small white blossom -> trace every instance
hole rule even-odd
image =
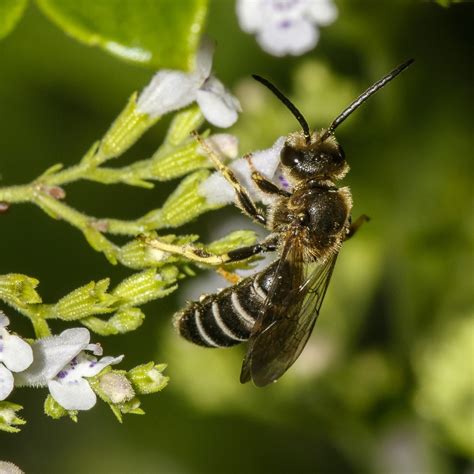
[[[0,461],[0,474],[24,474],[24,470],[23,472],[19,467],[12,463],[7,461]]]
[[[239,143],[237,137],[233,136],[235,135],[221,133],[219,134],[214,134],[204,139],[204,142],[218,155],[233,159],[237,157],[238,153],[238,147]],[[207,151],[198,146],[197,152],[202,155],[207,156]]]
[[[211,123],[219,127],[228,127],[235,123],[238,117],[238,113],[241,109],[238,101],[211,72],[214,49],[214,45],[211,41],[203,40],[197,53],[194,71],[189,73],[165,69],[157,72],[150,82],[141,93],[137,101],[137,112],[149,115],[154,118],[182,108],[194,102],[198,103],[205,118]]]
[[[285,141],[286,137],[279,137],[271,148],[252,153],[251,161],[258,172],[284,189],[288,186],[279,173],[280,153]],[[223,176],[220,172],[215,172],[200,184],[198,191],[206,200],[210,205],[221,205],[228,204],[235,201],[236,196],[233,188]],[[230,166],[241,184],[247,189],[253,199],[268,204],[268,197],[257,188],[251,177],[251,170],[248,162],[245,158],[241,158],[234,161]]]
[[[53,398],[66,410],[88,410],[96,404],[96,396],[86,378],[98,375],[107,366],[118,363],[122,360],[123,356],[115,357],[104,357],[98,360],[84,351],[90,351],[95,355],[102,355],[102,350],[99,344],[89,344],[90,334],[86,328],[75,328],[65,330],[59,335],[38,340],[33,345],[34,362],[28,369],[15,376],[15,385],[22,386],[47,386]]]
[[[246,32],[256,34],[258,42],[264,51],[276,56],[293,55],[300,55],[315,47],[319,39],[319,31],[317,26],[325,26],[333,22],[337,16],[337,9],[332,0],[237,0],[237,14],[241,28]]]
[[[4,313],[0,311],[0,400],[6,399],[13,389],[14,385],[14,378],[12,372],[21,372],[30,366],[33,361],[33,354],[31,346],[18,336],[12,335],[5,329],[9,324],[9,320]]]

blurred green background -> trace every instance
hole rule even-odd
[[[219,42],[214,65],[217,76],[237,92],[244,110],[233,131],[240,139],[241,153],[270,146],[277,137],[299,128],[295,120],[272,95],[249,79],[251,72],[267,76],[289,94],[315,128],[326,125],[351,99],[401,61],[413,56],[417,63],[369,101],[337,131],[352,169],[345,182],[354,192],[354,216],[365,212],[373,218],[343,249],[315,332],[300,360],[278,383],[263,390],[237,382],[244,349],[206,350],[179,340],[169,321],[188,295],[196,296],[200,290],[212,291],[220,281],[203,272],[170,297],[144,307],[147,318],[143,326],[132,334],[101,339],[107,354],[126,353],[125,366],[130,367],[151,359],[169,364],[170,386],[160,394],[142,398],[146,416],[128,416],[120,426],[103,403],[80,415],[78,425],[65,418],[56,422],[44,416],[39,390],[16,390],[10,400],[26,406],[22,414],[29,422],[18,435],[0,434],[0,459],[13,461],[28,473],[314,473],[469,473],[474,449],[473,391],[474,325],[472,318],[472,78],[473,5],[467,3],[445,8],[430,2],[380,2],[338,1],[339,19],[322,31],[318,47],[303,57],[276,59],[261,51],[253,38],[239,31],[232,0],[213,0],[205,30]],[[151,71],[120,61],[99,50],[80,45],[47,21],[34,7],[30,7],[16,30],[0,43],[1,74],[0,79],[0,186],[28,182],[57,161],[72,165],[107,128],[133,90],[138,90],[149,81]],[[77,230],[49,218],[32,205],[16,205],[0,218],[0,273],[22,273],[38,278],[44,301],[51,302],[88,281],[111,276],[114,285],[131,272],[108,264],[102,255],[94,252]],[[68,202],[92,215],[134,218],[159,205],[177,183],[158,184],[153,191],[79,182],[67,187]],[[206,215],[179,232],[199,232],[204,242],[231,229],[251,227],[236,209],[229,208]],[[166,130],[166,120],[149,132],[126,156],[131,161],[152,155]],[[31,336],[29,324],[5,308],[19,333]]]

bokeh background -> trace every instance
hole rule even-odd
[[[240,139],[241,153],[270,146],[277,137],[299,128],[294,119],[270,93],[249,79],[251,73],[264,74],[288,93],[314,127],[325,126],[350,100],[401,61],[414,56],[416,63],[354,114],[336,133],[352,168],[345,182],[353,189],[355,216],[365,212],[373,218],[342,250],[320,319],[305,352],[288,374],[272,386],[262,389],[237,382],[244,349],[204,350],[180,340],[170,325],[171,315],[190,297],[224,284],[209,273],[201,272],[170,297],[143,307],[148,319],[135,333],[100,340],[108,354],[125,353],[129,368],[149,359],[169,363],[170,386],[158,395],[142,398],[146,416],[127,416],[120,426],[104,403],[81,415],[76,425],[66,418],[56,422],[42,415],[42,398],[37,390],[17,390],[11,400],[26,406],[22,414],[29,422],[18,435],[0,434],[0,459],[13,461],[28,473],[345,473],[349,472],[449,474],[471,472],[474,449],[473,406],[474,324],[472,318],[472,80],[473,4],[463,3],[444,8],[433,2],[396,2],[338,1],[339,19],[322,31],[318,47],[302,57],[275,58],[261,51],[254,39],[238,29],[233,0],[212,1],[206,31],[219,41],[214,66],[217,75],[240,97],[244,111],[233,131]],[[145,86],[152,71],[122,62],[99,50],[78,44],[50,23],[32,6],[15,31],[0,43],[0,186],[28,182],[57,161],[72,165],[107,128],[132,91]],[[102,255],[94,252],[77,230],[49,218],[32,205],[17,205],[0,218],[0,272],[24,273],[40,280],[39,292],[48,303],[87,282],[110,276],[115,284],[131,272],[108,264]],[[175,186],[176,182],[159,184],[153,191],[81,182],[67,187],[69,202],[92,215],[134,218],[159,205]],[[225,234],[229,229],[252,228],[236,209],[229,208],[205,215],[179,232],[199,232],[204,242]],[[131,161],[152,155],[168,125],[166,120],[148,133],[126,156]],[[15,330],[31,336],[29,324],[8,309]]]

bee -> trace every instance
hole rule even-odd
[[[282,189],[259,173],[252,164],[251,155],[247,156],[252,174],[252,179],[260,190],[272,199],[265,210],[258,207],[233,173],[205,143],[197,134],[196,137],[206,151],[216,167],[234,188],[238,207],[253,220],[266,227],[270,233],[262,242],[231,251],[224,255],[213,255],[192,246],[179,247],[148,238],[147,244],[164,251],[182,255],[194,261],[218,266],[246,259],[265,252],[277,252],[278,258],[261,272],[237,281],[234,285],[190,303],[174,316],[174,324],[181,336],[196,344],[207,347],[228,347],[249,340],[240,375],[241,384],[252,380],[256,386],[264,386],[276,381],[294,364],[306,345],[319,314],[342,244],[351,237],[368,217],[364,215],[351,222],[352,197],[348,187],[337,187],[335,183],[344,177],[349,169],[343,149],[334,136],[335,129],[372,95],[405,70],[414,61],[410,59],[393,70],[366,90],[333,120],[328,128],[311,132],[307,121],[294,104],[269,81],[259,76],[252,76],[272,91],[297,119],[303,130],[288,135],[281,150],[280,159],[283,175],[291,185],[290,191]]]

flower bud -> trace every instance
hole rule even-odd
[[[35,289],[39,282],[39,281],[21,274],[8,274],[0,276],[0,298],[7,302],[11,302],[14,306],[18,304],[33,304],[42,302],[41,298]]]
[[[98,152],[95,156],[99,157],[100,161],[121,155],[137,141],[160,117],[151,118],[148,114],[140,113],[136,108],[136,94],[133,94],[125,108],[116,119],[106,133],[101,142]]]
[[[173,147],[178,145],[188,138],[191,132],[198,129],[204,121],[204,118],[199,107],[195,105],[175,115],[168,130],[165,142]]]
[[[109,319],[108,323],[111,329],[115,329],[114,334],[119,333],[121,334],[133,331],[142,325],[145,317],[144,313],[138,308],[130,307],[121,309],[113,316]]]
[[[22,425],[26,423],[26,421],[16,415],[16,412],[21,410],[24,408],[20,405],[5,401],[0,401],[0,430],[12,433],[20,432],[20,429],[15,427],[15,425]]]
[[[164,297],[172,291],[169,287],[169,283],[174,283],[177,275],[172,279],[165,279],[158,273],[156,269],[149,269],[135,274],[124,280],[113,290],[112,294],[129,305],[137,306],[158,298]]]
[[[131,384],[127,378],[123,375],[114,371],[110,371],[101,376],[99,380],[99,387],[101,394],[108,398],[110,403],[115,404],[121,404],[128,402],[134,398],[135,393]]]
[[[114,311],[114,304],[118,298],[107,293],[109,282],[108,278],[97,282],[91,282],[71,292],[59,300],[52,310],[58,318],[71,321],[84,318],[91,315],[106,314]]]
[[[209,204],[206,198],[198,193],[199,185],[209,176],[209,171],[203,170],[195,173],[185,178],[167,200],[160,211],[159,215],[154,216],[156,220],[155,228],[172,227],[178,227],[189,222],[205,212],[222,207],[220,204],[216,205]]]
[[[163,364],[159,365],[155,365],[153,361],[148,363],[140,365],[132,369],[128,373],[128,377],[138,393],[143,394],[155,393],[162,390],[168,383],[169,377],[163,375],[162,371],[167,367]]]
[[[64,408],[50,395],[48,395],[45,401],[44,406],[44,411],[46,415],[54,419],[58,419],[68,415],[68,411]]]

